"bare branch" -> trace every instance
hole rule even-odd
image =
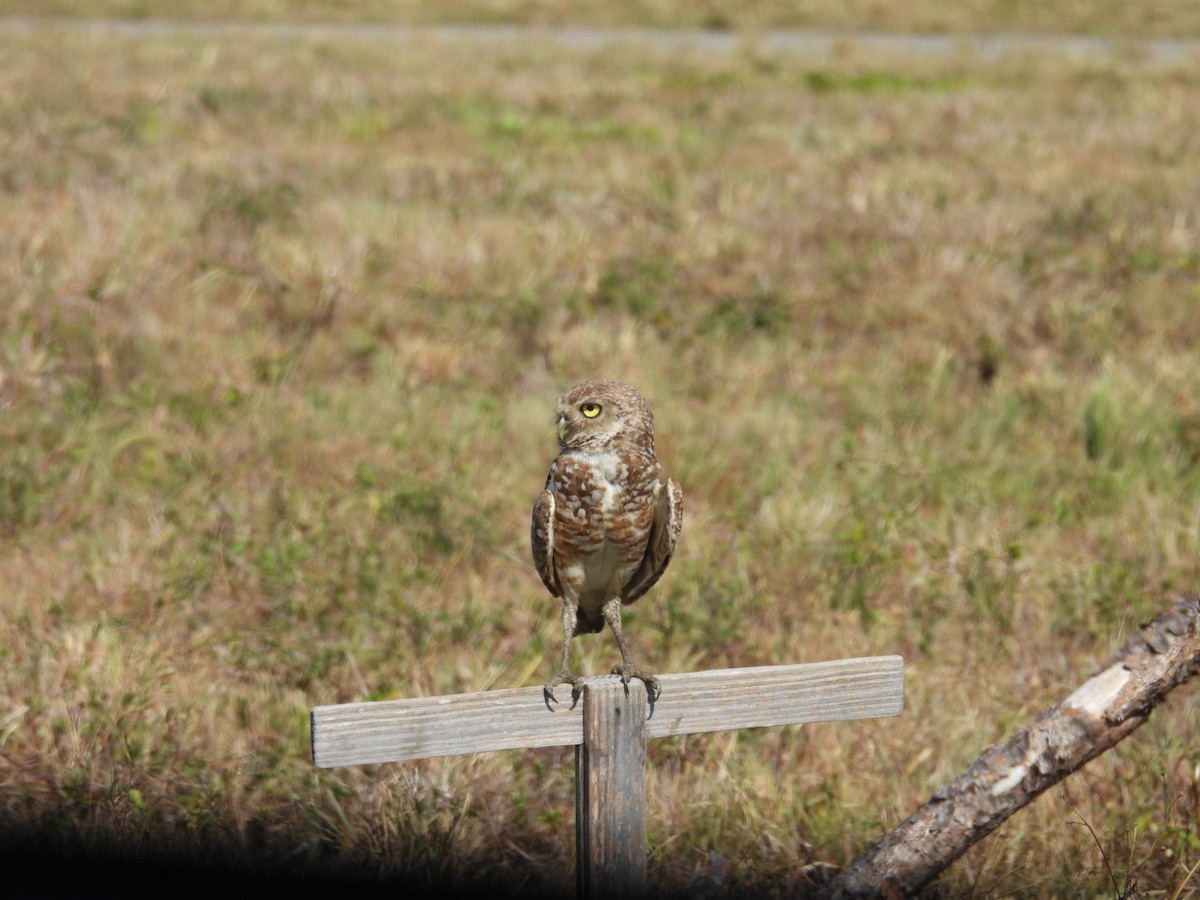
[[[1200,597],[1184,598],[1139,631],[1095,676],[1010,739],[986,750],[966,771],[934,792],[930,800],[817,893],[822,898],[897,896],[917,892],[975,843],[1047,789],[1135,731],[1168,693],[1200,672]]]

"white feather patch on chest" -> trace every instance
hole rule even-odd
[[[624,560],[618,546],[606,536],[595,551],[566,567],[564,580],[575,588],[577,600],[583,608],[593,611],[613,596],[618,595],[635,568]],[[605,525],[622,510],[620,496],[627,473],[627,466],[615,452],[600,452],[588,455],[588,462],[592,472],[591,489],[584,499],[592,525]]]
[[[621,458],[612,452],[596,454],[593,458],[594,464],[602,478],[597,505],[606,513],[616,508],[618,484],[626,476],[626,467]]]

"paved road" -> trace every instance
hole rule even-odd
[[[176,35],[215,36],[247,35],[304,39],[341,39],[402,42],[431,41],[492,44],[547,44],[592,51],[616,44],[640,45],[668,52],[688,50],[717,54],[731,53],[748,44],[764,52],[824,57],[850,52],[882,56],[933,58],[961,55],[990,59],[1032,54],[1099,60],[1132,57],[1159,62],[1184,62],[1200,58],[1200,39],[1163,39],[1126,40],[1082,36],[984,35],[909,35],[776,30],[748,34],[692,29],[615,28],[593,27],[451,26],[199,22],[130,20],[46,20],[0,17],[0,34],[56,29],[131,37],[159,38]]]

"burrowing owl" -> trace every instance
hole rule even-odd
[[[617,641],[623,662],[612,669],[627,683],[632,676],[644,680],[652,701],[658,696],[657,680],[634,665],[622,633],[620,608],[641,598],[657,581],[669,563],[680,536],[682,521],[682,491],[676,480],[666,478],[655,454],[652,412],[642,395],[630,385],[604,380],[579,384],[557,400],[559,455],[551,464],[546,486],[534,504],[531,532],[533,557],[542,581],[550,592],[563,600],[562,618],[564,637],[561,668],[545,687],[548,702],[554,699],[553,688],[567,681],[577,696],[581,679],[569,671],[570,642],[576,634],[600,632],[607,621]]]

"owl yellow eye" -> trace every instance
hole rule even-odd
[[[590,401],[584,403],[580,406],[580,410],[585,417],[590,418],[594,418],[600,414],[602,408],[600,404]]]

